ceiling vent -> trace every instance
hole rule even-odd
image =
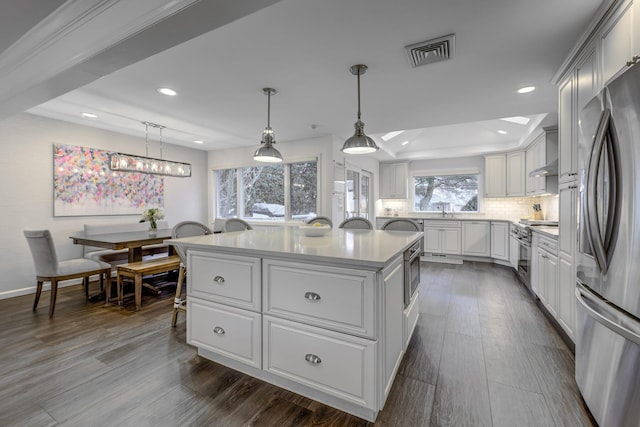
[[[455,54],[455,34],[451,34],[446,36],[405,46],[411,64],[413,68],[420,66],[453,58]]]

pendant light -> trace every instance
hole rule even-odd
[[[361,116],[360,105],[360,75],[364,74],[368,68],[366,65],[360,64],[350,67],[350,72],[355,75],[357,75],[358,89],[358,106],[357,121],[354,126],[355,127],[355,131],[354,135],[346,140],[341,150],[343,152],[349,154],[366,154],[375,152],[379,149],[373,139],[364,134],[364,123],[360,120]]]
[[[261,146],[255,151],[253,158],[255,161],[274,163],[282,162],[283,160],[282,156],[278,150],[272,145],[275,143],[275,136],[270,124],[270,97],[277,93],[275,89],[269,88],[263,88],[263,92],[268,98],[267,126],[264,130],[262,134]]]

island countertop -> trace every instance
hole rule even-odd
[[[338,266],[346,266],[377,270],[383,267],[405,251],[415,242],[422,238],[423,232],[331,229],[323,237],[306,237],[299,228],[273,226],[275,227],[258,227],[253,230],[215,234],[177,239],[165,240],[167,244],[181,243],[188,249],[199,249],[232,254],[304,260],[308,262],[328,263]]]

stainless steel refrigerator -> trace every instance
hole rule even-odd
[[[578,150],[580,187],[580,203],[577,258],[576,311],[577,318],[575,359],[576,379],[583,397],[596,421],[602,426],[640,427],[640,66],[633,66],[613,81],[585,106],[579,117],[580,136]]]

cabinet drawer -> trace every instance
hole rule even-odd
[[[453,220],[425,220],[424,223],[424,227],[441,228],[439,229],[446,228],[460,228],[461,226],[461,221]]]
[[[261,315],[250,311],[238,309],[196,299],[191,297],[187,302],[187,343],[225,356],[259,369],[261,368]]]
[[[264,315],[264,370],[274,374],[305,385],[348,401],[373,409],[375,405],[374,399],[375,379],[374,359],[376,342],[274,318]]]
[[[188,277],[188,295],[256,311],[260,311],[261,304],[260,279],[260,259],[256,258],[228,255],[224,255],[195,251],[188,251],[188,263],[187,267]]]
[[[374,286],[376,277],[374,272],[322,266],[312,266],[265,259],[263,263],[264,293],[264,313],[299,321],[339,331],[372,338],[375,336],[374,325]]]
[[[554,255],[557,255],[557,242],[558,241],[541,236],[540,236],[538,240],[538,246]]]

